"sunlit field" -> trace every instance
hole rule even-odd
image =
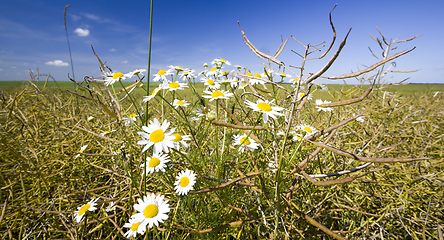
[[[106,67],[96,54],[103,77],[56,83],[48,77],[35,75],[27,81],[1,83],[0,93],[0,182],[0,236],[4,239],[356,239],[443,239],[444,123],[444,85],[405,85],[393,84],[385,80],[387,74],[392,74],[390,62],[413,50],[393,52],[399,44],[415,38],[378,44],[387,49],[384,56],[368,69],[338,76],[324,77],[325,72],[345,45],[346,36],[338,48],[332,40],[331,46],[306,45],[307,52],[297,53],[301,58],[300,67],[290,67],[277,60],[286,43],[281,44],[276,54],[271,56],[258,51],[241,29],[245,42],[254,54],[264,59],[264,72],[255,73],[226,59],[206,59],[201,69],[192,70],[182,66],[167,66],[155,73],[148,73],[155,78],[148,83],[146,69],[137,69],[129,73],[118,72],[119,66]],[[330,58],[325,68],[316,73],[304,73],[304,64],[326,57]],[[334,79],[357,78],[362,84],[325,85],[320,83],[321,78]],[[313,60],[307,56],[320,48],[324,51]]]

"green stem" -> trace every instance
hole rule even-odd
[[[146,95],[149,96],[150,74],[151,53],[152,32],[153,16],[153,1],[155,0],[151,0],[150,11],[150,19],[149,38],[149,45],[148,54],[147,73],[147,91]],[[145,126],[149,125],[148,124],[149,112],[149,101],[146,102],[145,117]],[[146,196],[146,164],[144,164],[144,173],[142,179],[144,182],[144,193]],[[145,158],[146,160],[146,155],[147,153],[145,151]]]

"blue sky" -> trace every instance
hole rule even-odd
[[[349,29],[353,28],[342,53],[325,76],[330,76],[357,71],[378,61],[369,51],[368,46],[380,57],[381,51],[377,43],[371,39],[369,33],[380,38],[376,25],[388,39],[403,39],[422,34],[418,39],[398,45],[397,51],[417,47],[414,51],[396,60],[394,71],[420,69],[417,73],[389,74],[390,82],[395,82],[410,77],[407,82],[422,83],[444,83],[444,30],[444,18],[441,13],[444,8],[444,1],[387,1],[362,1],[348,0],[326,1],[238,1],[177,1],[154,1],[151,74],[171,64],[202,71],[204,62],[210,63],[214,58],[223,58],[235,64],[247,67],[253,72],[263,73],[262,60],[254,55],[244,43],[237,22],[238,21],[251,41],[260,51],[274,53],[280,44],[281,36],[285,39],[291,35],[304,44],[317,44],[325,41],[329,43],[333,37],[328,18],[329,11],[338,4],[331,15],[337,31],[337,42],[332,51],[325,59],[307,62],[307,72],[316,72],[331,56]],[[0,2],[0,80],[26,80],[29,76],[29,69],[45,74],[49,73],[57,80],[68,80],[67,74],[72,75],[63,17],[65,5],[71,4],[67,12],[67,22],[76,80],[81,80],[85,76],[100,77],[99,65],[91,49],[91,44],[102,60],[115,71],[126,73],[135,69],[147,67],[150,1],[92,1],[88,0],[64,1],[13,0]],[[299,66],[302,60],[290,50],[301,52],[305,49],[291,38],[279,59],[287,65]],[[320,82],[341,84],[342,81],[323,80]],[[347,83],[357,83],[352,79]]]

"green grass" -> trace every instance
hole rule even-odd
[[[68,93],[71,82],[65,82],[60,87],[48,85],[38,93],[30,84],[3,89],[0,107],[0,157],[1,205],[0,235],[4,238],[43,238],[107,239],[127,231],[121,228],[135,211],[132,206],[145,192],[141,168],[137,168],[145,157],[137,143],[145,115],[132,126],[127,126],[113,118],[96,102]],[[302,216],[303,212],[324,226],[349,239],[369,238],[383,233],[386,238],[420,238],[437,239],[438,227],[444,225],[444,212],[442,184],[444,180],[443,141],[444,127],[443,94],[433,97],[435,91],[441,91],[444,85],[430,85],[413,88],[409,85],[388,87],[380,91],[374,91],[361,102],[336,108],[332,114],[317,111],[313,104],[307,104],[293,124],[307,123],[322,129],[340,122],[356,113],[365,112],[365,123],[354,121],[337,129],[335,136],[328,144],[343,151],[358,154],[358,149],[368,150],[372,157],[394,158],[405,157],[432,159],[403,163],[376,163],[356,173],[338,177],[320,178],[315,181],[337,180],[352,176],[359,178],[347,183],[318,186],[303,177],[297,167],[317,147],[308,142],[287,141],[283,159],[281,187],[281,221],[278,226],[279,238],[285,238],[287,232],[292,238],[332,238]],[[167,239],[191,238],[224,239],[248,239],[269,238],[275,229],[275,175],[268,169],[268,161],[278,155],[284,140],[273,131],[253,131],[262,142],[264,149],[240,153],[231,138],[242,131],[230,128],[214,126],[205,121],[191,121],[194,109],[203,107],[197,96],[189,88],[176,94],[177,98],[190,100],[191,104],[184,112],[177,112],[158,97],[149,102],[149,118],[167,119],[178,133],[193,135],[185,154],[173,151],[165,173],[159,172],[147,176],[147,191],[165,195],[169,200],[171,210],[166,221],[145,234],[148,238]],[[364,163],[324,149],[306,165],[304,171],[309,174],[334,173],[357,167]],[[191,169],[199,175],[194,190],[202,190],[221,185],[227,179],[236,179],[246,174],[261,173],[210,192],[180,196],[175,193],[173,184],[177,173],[186,168]],[[319,97],[337,101],[359,97],[366,90],[358,87],[331,85],[328,92],[316,91],[312,102]],[[243,101],[232,98],[225,103],[243,124],[252,126],[261,124],[262,117],[245,107]],[[98,196],[98,210],[88,213],[88,218],[79,224],[72,219],[77,207]],[[128,98],[120,102],[122,117],[137,112],[132,101]],[[92,94],[116,114],[117,108],[108,100],[106,93],[98,89]],[[140,102],[146,90],[138,89],[130,95],[139,107],[146,107]],[[111,152],[121,148],[124,143],[127,157],[110,156]],[[282,93],[277,102],[279,106],[289,106],[291,101]],[[118,202],[117,211],[108,213],[104,210],[111,201]],[[285,123],[283,117],[271,122],[273,127],[284,129]],[[82,145],[88,144],[87,149],[78,158],[74,158]],[[225,117],[220,107],[220,122],[236,123]],[[96,135],[106,130],[117,130],[103,138]],[[207,106],[215,110],[215,102],[205,101]],[[197,92],[202,95],[203,85],[197,84]],[[173,97],[169,92],[164,98],[171,103]],[[84,91],[77,91],[81,95],[90,96]],[[88,121],[90,115],[95,119]]]

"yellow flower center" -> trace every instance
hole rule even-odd
[[[158,72],[159,77],[160,76],[166,74],[166,71],[162,69],[161,68]]]
[[[284,73],[279,74],[283,77],[285,77],[287,75]]]
[[[202,110],[202,114],[208,114],[209,113],[209,109],[206,108]]]
[[[139,224],[140,226],[140,221],[139,223],[134,223],[132,224],[130,229],[134,232],[137,231]]]
[[[228,75],[230,73],[228,71],[224,71],[223,74],[224,75]]]
[[[155,217],[158,213],[159,212],[158,208],[155,204],[151,204],[147,206],[144,210],[144,216],[147,218],[151,218]]]
[[[182,136],[180,134],[176,133],[172,135],[176,138],[172,141],[176,142],[180,142],[182,140]]]
[[[140,74],[140,69],[139,71],[135,71],[134,70],[133,75],[137,75]]]
[[[299,93],[299,98],[301,98],[306,94],[303,93]]]
[[[246,75],[249,76],[253,76],[251,72],[247,72]]]
[[[264,102],[260,102],[262,103],[258,103],[257,106],[260,110],[268,112],[272,110],[270,105]]]
[[[215,85],[215,82],[213,80],[209,79],[208,81],[207,79],[207,83],[210,85]]]
[[[178,105],[183,105],[184,103],[184,102],[180,100],[178,101],[177,102]]]
[[[188,186],[189,182],[189,178],[187,177],[182,177],[180,180],[180,185],[181,187],[185,187]]]
[[[79,216],[81,216],[89,209],[91,205],[89,204],[84,204],[86,205],[82,206],[78,213]]]
[[[117,79],[120,78],[124,76],[125,75],[120,72],[117,72],[113,74],[113,79]]]
[[[221,91],[218,90],[214,91],[211,95],[211,97],[216,98],[221,97],[225,96],[224,95]]]
[[[179,66],[176,66],[175,70],[176,69],[178,71],[183,71],[183,68]]]
[[[130,114],[129,117],[129,118],[133,118],[137,116],[137,114],[133,113],[134,114]]]
[[[220,61],[225,63],[228,62],[224,59],[220,59]]]
[[[165,135],[162,129],[158,129],[158,130],[153,131],[150,135],[149,137],[151,142],[157,143],[163,141],[165,136]]]
[[[159,165],[160,164],[160,160],[157,158],[154,157],[150,159],[149,163],[149,167],[153,168]]]
[[[243,145],[250,145],[251,142],[250,141],[248,137],[243,137],[242,139],[241,137],[240,143]]]
[[[312,131],[312,128],[306,126],[306,127],[303,128],[306,132],[311,133],[312,133],[313,129]]]
[[[296,82],[300,79],[297,78],[294,78],[293,81]]]
[[[176,82],[172,82],[174,83],[170,83],[169,86],[171,88],[176,88],[180,87],[180,84]]]
[[[261,78],[261,75],[258,73],[257,72],[254,76],[254,77],[259,78]]]
[[[216,69],[217,68],[213,67],[209,70],[211,71],[215,71]]]

